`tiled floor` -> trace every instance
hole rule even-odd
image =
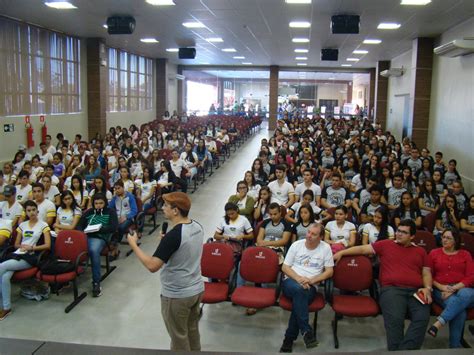
[[[53,295],[49,300],[41,302],[29,301],[19,296],[19,289],[16,284],[13,289],[13,314],[0,323],[0,334],[4,337],[103,345],[159,349],[169,348],[169,338],[161,318],[159,297],[160,293],[159,275],[147,272],[133,255],[127,258],[123,257],[115,263],[118,267],[103,283],[103,296],[94,300],[90,294],[90,275],[85,275],[80,287],[89,291],[89,296],[67,315],[63,310],[72,298],[72,291],[68,290],[59,296]],[[232,351],[277,352],[281,343],[289,313],[277,307],[266,309],[251,317],[244,315],[244,309],[232,306],[229,302],[215,305],[206,305],[200,324],[202,349],[209,351]],[[223,208],[229,195],[234,193],[236,182],[241,179],[256,155],[261,138],[268,136],[268,132],[263,129],[255,135],[219,169],[192,196],[193,204],[190,216],[204,225],[206,236],[212,237],[217,222],[223,214]],[[340,351],[380,351],[386,348],[382,316],[376,318],[358,319],[344,319],[339,324]],[[328,306],[319,315],[318,330],[319,350],[334,351],[331,327],[332,312]],[[447,347],[447,328],[442,330],[436,339],[426,338],[425,347],[430,349]],[[156,235],[144,237],[142,248],[150,254],[155,250],[157,243]],[[306,351],[300,338],[295,346],[295,351]],[[473,337],[469,334],[466,339],[474,343]]]

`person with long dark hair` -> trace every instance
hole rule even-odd
[[[107,187],[107,184],[105,178],[101,175],[94,179],[93,188],[90,192],[89,195],[88,204],[88,208],[92,208],[93,206],[92,199],[93,201],[93,196],[97,193],[101,193],[105,195],[107,199],[107,202],[111,200],[113,196],[111,192]]]
[[[373,217],[373,222],[365,224],[362,233],[362,245],[375,243],[376,241],[388,239],[394,239],[394,231],[389,222],[389,211],[385,206],[381,206],[375,210]]]
[[[159,185],[163,192],[164,193],[170,192],[174,190],[174,185],[176,181],[176,177],[171,167],[171,163],[167,160],[163,160],[161,163],[161,167],[159,172],[156,174],[155,179],[157,180],[157,184]]]
[[[455,196],[452,194],[448,194],[444,200],[441,206],[436,213],[436,217],[435,228],[433,232],[436,238],[439,245],[441,244],[441,236],[445,229],[449,228],[458,229],[460,228],[459,219],[459,215]]]
[[[411,193],[407,191],[402,193],[400,206],[394,211],[394,223],[397,228],[401,221],[401,220],[408,219],[413,220],[418,228],[422,226],[422,216],[420,211],[415,202]]]
[[[466,309],[474,306],[474,288],[471,288],[474,282],[474,266],[471,255],[468,251],[461,249],[461,239],[459,233],[456,229],[446,228],[441,235],[442,247],[431,251],[429,255],[430,267],[432,271],[434,288],[433,295],[434,301],[442,307],[443,311],[432,326],[428,329],[428,334],[435,337],[440,329],[447,323],[449,323],[449,348],[462,348],[461,342],[463,337],[464,324],[466,319]]]
[[[422,216],[425,216],[432,212],[436,212],[439,206],[439,197],[436,191],[435,184],[432,179],[427,179],[423,181],[420,187],[420,193],[418,198],[418,202]]]
[[[474,194],[469,197],[468,203],[460,218],[461,218],[460,225],[461,225],[461,229],[465,231],[470,233],[474,233]]]

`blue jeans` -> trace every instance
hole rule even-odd
[[[466,308],[474,307],[474,288],[463,288],[448,298],[444,300],[441,297],[441,293],[438,289],[434,289],[433,295],[435,302],[441,306],[444,310],[438,318],[439,322],[443,324],[443,325],[449,322],[450,335],[449,333],[449,348],[462,348],[461,341],[463,335],[464,325],[466,318]]]
[[[133,220],[129,219],[126,220],[118,225],[118,228],[117,243],[120,243],[122,240],[125,233],[133,222]]]
[[[287,329],[284,336],[295,341],[297,338],[300,331],[303,336],[307,332],[313,330],[309,324],[309,315],[308,306],[314,299],[316,295],[316,291],[315,287],[311,287],[308,289],[304,289],[301,285],[291,278],[288,278],[283,281],[282,290],[285,296],[292,300],[292,309]]]
[[[88,250],[91,262],[92,274],[92,279],[93,283],[99,283],[101,278],[101,260],[100,262],[101,252],[106,244],[105,240],[98,238],[88,237]]]
[[[24,260],[18,260],[10,259],[6,261],[1,263],[0,264],[0,272],[1,288],[3,303],[3,309],[7,310],[11,309],[11,283],[10,281],[15,271],[25,270],[31,267],[29,263]]]

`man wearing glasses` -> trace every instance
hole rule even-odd
[[[395,240],[383,240],[372,244],[353,247],[340,251],[334,255],[334,259],[337,263],[343,256],[358,255],[378,255],[380,262],[380,276],[379,280],[381,286],[379,303],[383,314],[387,340],[388,351],[405,350],[415,350],[421,348],[430,316],[430,310],[432,286],[432,275],[428,263],[428,258],[424,249],[415,245],[412,241],[416,232],[416,226],[413,220],[401,220],[395,235]],[[422,293],[426,301],[425,305],[412,296],[418,291]],[[404,335],[404,323],[407,313],[411,322]]]

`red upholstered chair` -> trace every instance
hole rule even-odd
[[[202,276],[207,278],[216,280],[216,282],[205,282],[205,291],[201,303],[208,304],[223,302],[228,299],[231,278],[231,274],[235,267],[234,260],[233,250],[230,245],[218,242],[211,242],[203,245],[203,251],[201,259],[201,268]]]
[[[428,231],[432,233],[434,229],[436,220],[436,212],[432,212],[423,217],[423,227]]]
[[[271,283],[276,283],[279,271],[279,261],[277,253],[270,248],[260,247],[249,247],[243,251],[240,266],[240,273],[243,279],[254,284]],[[256,286],[240,286],[235,289],[231,297],[232,303],[249,308],[261,309],[275,305],[277,297],[277,289],[260,287]]]
[[[470,233],[465,232],[461,232],[462,249],[464,249],[470,252],[472,257],[474,258],[474,235]]]
[[[352,256],[350,257],[343,257],[337,264],[334,269],[333,280],[333,286],[341,290],[356,292],[374,288],[374,282],[372,274],[372,264],[369,258],[362,256]],[[359,317],[367,317],[379,315],[379,307],[376,300],[370,296],[360,295],[333,295],[332,288],[329,292],[329,301],[335,313],[335,317],[332,324],[335,346],[335,348],[339,348],[339,343],[337,333],[338,316]]]
[[[434,302],[433,302],[431,306],[431,315],[436,317],[440,315],[441,314],[443,310],[441,306],[440,306]],[[468,308],[467,311],[467,316],[466,321],[473,320],[474,320],[474,308]],[[471,347],[463,337],[461,340],[461,344],[462,344],[464,348],[471,348]]]
[[[431,232],[423,230],[417,230],[413,242],[417,245],[424,248],[427,253],[428,253],[432,250],[437,248],[436,241],[435,237],[434,236]]]
[[[77,277],[84,272],[83,263],[87,262],[88,256],[88,246],[86,234],[80,231],[72,230],[70,231],[62,231],[58,233],[55,244],[55,255],[58,259],[67,260],[73,263],[75,267],[73,271],[55,275],[51,275],[45,274],[40,271],[36,275],[39,280],[49,283],[63,284],[64,283],[72,282],[73,286],[74,298],[73,302],[66,307],[65,312],[68,313],[80,302],[87,296],[86,291],[79,295],[77,283]]]
[[[314,311],[313,329],[313,333],[316,338],[317,328],[318,312],[325,307],[325,301],[323,295],[318,292],[316,296],[309,306],[308,310],[312,314]],[[292,301],[288,298],[282,293],[279,299],[279,306],[283,309],[292,312]]]

